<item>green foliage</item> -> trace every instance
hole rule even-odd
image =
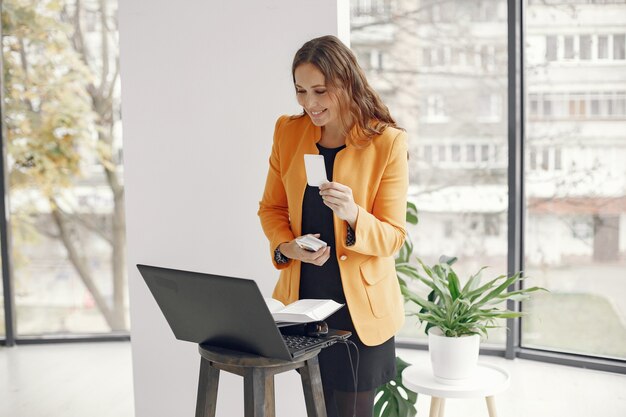
[[[495,320],[499,318],[519,317],[521,313],[500,309],[499,305],[508,300],[520,301],[528,298],[529,293],[544,289],[537,287],[507,292],[507,288],[522,280],[520,273],[511,277],[501,276],[491,280],[484,285],[480,285],[480,275],[485,268],[481,268],[476,274],[472,275],[464,285],[451,266],[457,261],[456,257],[441,256],[438,264],[428,268],[419,258],[413,257],[414,246],[408,233],[405,242],[395,260],[397,277],[405,302],[412,302],[421,307],[420,311],[414,314],[423,321],[427,322],[426,331],[433,326],[440,327],[446,336],[456,336],[479,333],[487,336],[487,329],[495,327]],[[397,369],[396,378],[378,389],[374,410],[374,417],[412,417],[416,415],[417,394],[410,391],[402,385],[401,373],[409,364],[396,357]],[[420,297],[407,284],[416,281],[423,283],[431,290],[426,298]],[[418,213],[415,204],[407,203],[406,222],[415,226],[418,222]],[[418,269],[419,264],[425,275]],[[417,266],[413,261],[417,260]]]
[[[398,254],[395,261],[397,277],[401,288],[401,291],[407,302],[408,300],[405,294],[411,293],[411,291],[407,285],[407,279],[410,280],[413,275],[412,274],[418,272],[415,268],[409,264],[410,259],[413,253],[414,246],[408,233],[407,233],[405,241]],[[418,224],[418,215],[416,206],[412,203],[408,201],[407,206],[406,219],[407,223],[415,225]]]
[[[72,27],[59,18],[61,2],[52,0],[44,0],[36,2],[21,0],[5,0],[2,10],[3,83],[5,103],[4,119],[10,165],[10,185],[12,190],[19,188],[36,188],[46,197],[57,195],[61,189],[69,187],[81,171],[81,150],[91,146],[96,133],[93,128],[95,115],[87,88],[93,77],[90,71],[73,47],[71,39]]]
[[[415,416],[417,411],[415,407],[417,399],[417,394],[407,389],[402,383],[402,372],[409,364],[396,356],[396,376],[393,380],[378,388],[376,394],[377,398],[374,407],[374,416],[379,417],[411,417]],[[401,289],[403,295],[411,292],[402,276],[410,277],[411,266],[409,264],[409,260],[412,255],[414,247],[409,235],[407,233],[405,241],[396,259],[396,268],[397,276]],[[418,223],[418,214],[416,206],[412,203],[408,201],[407,205],[406,218],[407,223],[415,225]]]
[[[391,381],[380,388],[377,392],[377,397],[374,406],[374,416],[381,417],[412,417],[416,415],[417,411],[415,405],[417,398],[417,394],[407,389],[402,383],[402,371],[411,365],[400,358],[396,356],[396,377]]]
[[[427,329],[433,326],[440,328],[445,336],[452,337],[475,334],[480,334],[486,338],[488,334],[488,329],[496,327],[495,319],[520,317],[522,313],[508,310],[502,306],[507,300],[520,301],[528,299],[531,293],[537,291],[546,289],[539,287],[524,288],[512,291],[507,290],[523,279],[519,272],[509,277],[501,275],[481,285],[481,274],[485,267],[481,268],[476,274],[470,276],[464,286],[451,266],[457,258],[441,257],[438,264],[429,267],[418,259],[421,268],[425,275],[414,268],[405,274],[425,285],[431,290],[428,298],[424,298],[410,291],[403,292],[405,298],[421,307],[420,311],[414,314],[421,320],[428,323]]]
[[[418,224],[418,213],[415,204],[408,202],[407,205],[406,220],[409,224],[413,224],[414,225]]]

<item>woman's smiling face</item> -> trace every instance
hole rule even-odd
[[[332,92],[330,92],[323,74],[315,65],[309,63],[305,63],[298,66],[294,72],[295,86],[298,103],[310,117],[313,123],[317,126],[324,126],[336,128],[339,126],[339,107],[338,100],[333,99]]]

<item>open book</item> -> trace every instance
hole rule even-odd
[[[305,323],[323,320],[338,310],[344,305],[329,299],[302,299],[294,302],[286,306],[278,300],[271,298],[265,298],[266,303],[276,322]]]

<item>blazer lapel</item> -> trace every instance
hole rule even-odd
[[[320,154],[316,144],[321,138],[321,129],[309,122],[301,137],[299,144],[294,155],[293,168],[292,167],[293,177],[293,188],[295,199],[292,204],[290,201],[291,225],[293,231],[296,236],[302,235],[302,207],[304,195],[307,184],[306,172],[304,162],[304,154]]]

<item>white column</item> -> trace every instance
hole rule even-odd
[[[139,263],[256,279],[265,295],[269,296],[277,275],[270,262],[268,245],[256,214],[263,189],[275,120],[280,114],[300,112],[294,96],[290,70],[294,53],[306,40],[326,34],[349,35],[348,0],[325,1],[247,0],[230,2],[143,0],[124,0],[119,7],[125,168],[128,264],[136,417],[194,416],[200,358],[195,344],[176,340],[135,267]],[[277,415],[306,415],[299,375],[294,372],[276,378]],[[243,415],[243,394],[241,378],[223,373],[220,382],[217,406],[217,416]]]

